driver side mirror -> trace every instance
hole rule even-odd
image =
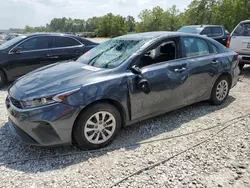
[[[13,49],[12,52],[18,54],[22,51],[22,47],[17,47]]]
[[[135,74],[141,74],[142,73],[140,68],[135,65],[131,67],[131,72]]]

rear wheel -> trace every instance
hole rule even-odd
[[[4,85],[6,81],[6,77],[4,72],[1,70],[0,71],[0,87],[1,89]]]
[[[94,149],[98,149],[106,146],[112,142],[115,138],[121,127],[121,116],[118,110],[114,106],[107,103],[98,103],[91,106],[82,112],[77,120],[73,130],[73,136],[79,148]]]
[[[220,105],[220,104],[224,103],[228,96],[230,88],[230,84],[229,77],[227,76],[221,76],[221,78],[220,76],[216,82],[215,82],[211,95],[211,99],[212,103],[216,105]]]

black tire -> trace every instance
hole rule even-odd
[[[239,69],[242,70],[243,70],[243,69],[245,65],[244,63],[239,63]]]
[[[211,96],[211,100],[214,105],[220,105],[224,103],[228,96],[231,86],[229,76],[223,75],[224,76],[220,76],[215,83],[212,90]],[[226,81],[228,86],[228,87],[225,97],[224,96],[223,100],[219,100],[217,96],[216,95],[217,88],[220,82],[221,83],[222,81]]]
[[[6,82],[6,78],[5,74],[1,69],[0,72],[0,88],[2,88]]]
[[[120,114],[116,107],[110,104],[106,103],[97,103],[93,105],[92,105],[82,112],[80,114],[75,123],[73,130],[73,138],[79,148],[83,149],[90,149],[88,150],[98,149],[106,146],[110,144],[114,140],[121,128],[122,123]],[[87,139],[84,133],[85,127],[86,122],[96,113],[101,111],[105,111],[113,115],[114,118],[116,123],[113,134],[112,135],[108,140],[102,143],[98,144],[94,144],[87,140]],[[96,134],[98,133],[94,133],[92,134]]]

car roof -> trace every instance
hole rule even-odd
[[[250,23],[250,20],[243,20],[245,21],[241,21],[241,23]]]
[[[184,33],[180,32],[172,32],[162,31],[159,31],[155,32],[148,32],[132,34],[129,34],[117,37],[114,39],[130,40],[128,39],[132,40],[149,39],[159,38],[163,37],[167,37],[182,36],[193,36],[197,37],[197,35],[193,34]]]
[[[197,27],[201,28],[210,27],[224,27],[220,25],[188,25],[186,26],[182,26],[185,27],[192,27],[197,28]]]
[[[45,32],[47,33],[43,32],[45,33],[34,33],[26,35],[26,36],[30,36],[28,37],[33,36],[64,36],[77,37],[77,36],[71,34],[57,33],[49,33]]]

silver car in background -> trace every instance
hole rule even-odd
[[[245,64],[250,64],[250,20],[246,20],[241,22],[240,22],[233,31],[228,39],[227,43],[227,47],[232,49],[239,54],[239,62],[240,60],[239,66],[242,70]]]

